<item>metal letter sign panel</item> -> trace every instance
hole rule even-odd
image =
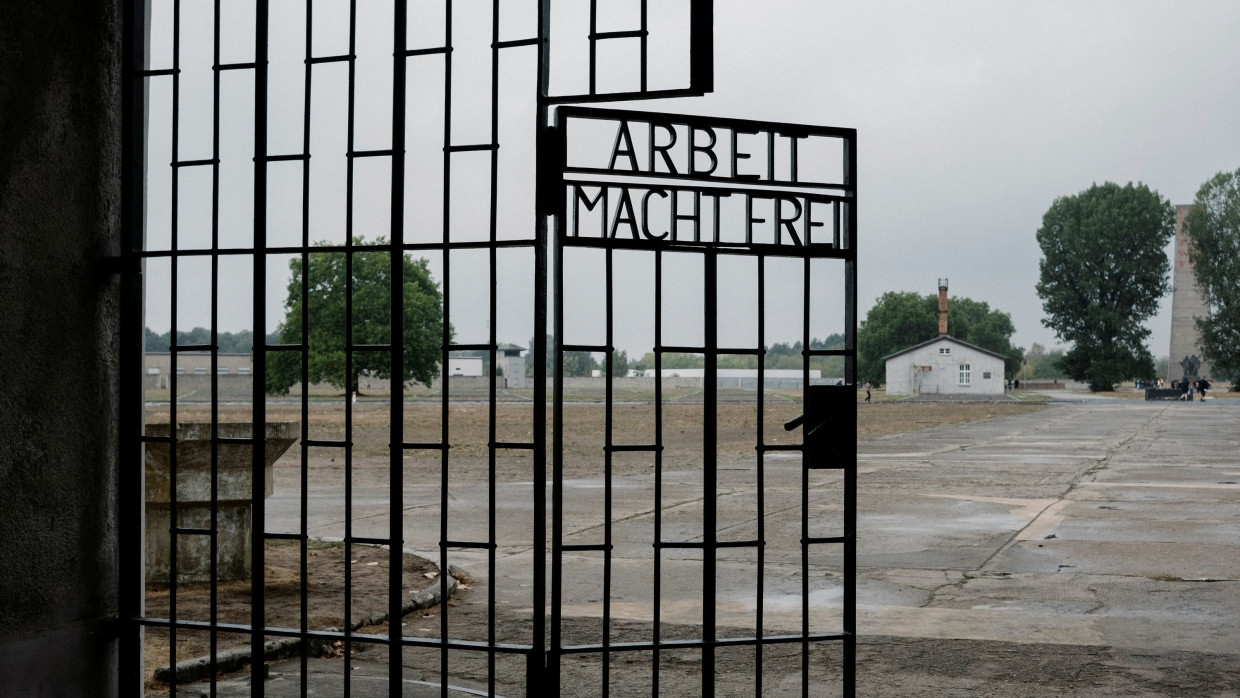
[[[854,633],[856,138],[852,130],[558,106],[705,94],[713,82],[712,0],[336,1],[128,0],[125,4],[123,365],[121,506],[120,673],[117,693],[339,695],[433,691],[441,695],[702,695],[852,692]]]
[[[855,130],[643,112],[564,107],[557,110],[555,267],[554,282],[556,357],[554,407],[551,674],[558,677],[565,655],[597,657],[606,694],[613,663],[626,673],[648,664],[652,692],[659,692],[661,671],[690,649],[699,655],[702,696],[749,685],[757,696],[773,681],[763,672],[773,645],[800,645],[801,693],[815,695],[827,687],[810,646],[831,640],[842,643],[842,690],[851,694],[854,650],[855,492]],[[802,443],[787,443],[769,426],[766,391],[767,318],[783,310],[769,301],[799,288],[802,413],[785,428],[804,427]],[[650,426],[622,430],[613,379],[620,317],[648,317],[652,338],[653,413]],[[570,454],[564,443],[576,430],[566,391],[567,358],[585,353],[600,357],[607,414],[603,433],[592,435],[596,480],[581,482],[580,451]],[[749,358],[757,368],[750,410],[738,424],[724,407],[720,366]],[[701,391],[687,417],[663,392],[677,374],[664,359],[688,354],[702,357]],[[823,306],[833,304],[844,319],[843,347],[814,348]],[[846,368],[839,385],[811,385],[811,366],[826,356],[844,357]],[[619,624],[613,609],[623,599],[641,599],[647,625]],[[719,447],[733,435],[724,431],[752,433],[752,455],[741,458]],[[612,513],[627,506],[638,482],[648,486],[650,499],[642,515]],[[589,329],[573,326],[585,317],[573,307],[582,296],[603,299],[589,306],[604,316]],[[602,510],[591,527],[573,514],[597,501],[593,482],[602,483]],[[818,506],[831,487],[818,488],[819,470],[832,471],[839,500],[825,510]],[[779,602],[791,581],[799,619],[789,626]],[[688,426],[701,440],[676,458],[668,458]],[[591,612],[571,600],[595,593],[602,603]],[[778,495],[789,483],[801,496],[794,504]],[[740,286],[740,307],[752,301],[752,313],[728,306]],[[581,616],[596,618],[601,628],[582,627]],[[727,344],[724,337],[748,336],[747,344]],[[736,598],[750,599],[748,610],[737,613]],[[633,559],[634,551],[652,551],[653,560]],[[749,331],[738,334],[734,325],[749,322]],[[584,275],[573,271],[586,267],[602,271]],[[834,270],[839,284],[824,286]],[[696,323],[696,333],[677,326]]]

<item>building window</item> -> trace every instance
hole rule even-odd
[[[991,379],[991,372],[983,372],[983,379]]]
[[[942,355],[949,355],[950,353],[950,347],[942,347],[940,348],[939,349],[939,354]]]
[[[971,364],[963,363],[959,365],[959,385],[969,385],[971,382]]]

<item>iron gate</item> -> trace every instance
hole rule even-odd
[[[292,681],[302,696],[313,690],[350,694],[356,679],[349,665],[355,656],[380,658],[391,696],[407,684],[456,682],[492,693],[605,695],[648,665],[640,685],[653,694],[685,685],[671,683],[670,661],[689,651],[713,696],[718,678],[740,665],[755,696],[773,685],[764,678],[765,648],[799,646],[800,692],[808,696],[825,660],[811,650],[822,640],[839,647],[840,683],[852,693],[855,400],[811,389],[811,367],[842,358],[841,382],[855,383],[855,135],[850,131],[675,116],[675,119],[555,106],[559,104],[704,94],[711,89],[711,3],[306,3],[297,5],[141,0],[127,3],[125,349],[130,381],[123,433],[122,693],[146,682],[143,633],[161,636],[176,695],[176,664],[223,670],[246,663],[253,695],[265,695],[265,662],[281,653],[299,664]],[[633,201],[620,205],[633,240],[569,235],[566,186],[607,172],[573,171],[568,124],[573,120],[644,119],[670,127],[791,138],[792,175],[762,181],[736,172],[711,185],[774,200],[772,239],[642,240]],[[655,279],[649,429],[642,438],[612,420],[628,407],[615,399],[617,259],[639,254]],[[744,428],[754,430],[752,536],[729,535],[716,501],[734,465],[715,446],[721,357],[752,357],[758,376]],[[625,459],[648,459],[650,583],[622,612],[611,607],[630,557],[617,553],[617,467]],[[772,398],[764,388],[766,289],[776,274],[799,276],[801,385]],[[587,489],[564,435],[579,434],[564,411],[590,404],[601,416],[601,541],[581,542],[584,529],[573,528],[574,496]],[[745,346],[719,346],[720,265],[755,259],[756,339]],[[597,253],[605,299],[602,337],[575,339],[564,301],[585,288],[565,281],[565,264],[578,252]],[[702,332],[696,341],[669,341],[664,287],[688,258],[697,259]],[[424,593],[446,601],[472,570],[487,599],[459,608],[443,603],[422,623],[387,622],[406,615],[417,579],[406,552],[424,552],[441,573]],[[800,627],[770,632],[769,540],[793,541]],[[793,537],[766,531],[768,468],[796,473],[798,527]],[[668,399],[687,401],[697,413],[696,462],[669,460]],[[824,138],[838,143],[838,177],[796,182],[797,143]],[[650,69],[659,16],[682,30],[671,46],[687,55],[680,85]],[[564,358],[586,353],[603,366],[602,394],[575,404]],[[700,395],[669,395],[665,359],[699,353],[705,363]],[[679,477],[694,479],[697,535],[678,537],[666,494]],[[243,562],[262,582],[248,585],[248,611],[236,618],[222,597],[228,566]],[[778,440],[768,399],[805,406],[805,438]],[[499,75],[513,69],[537,88],[525,126],[501,118],[501,104],[528,99]],[[166,373],[143,363],[142,324],[169,328]],[[687,562],[696,566],[698,620],[671,619]],[[574,37],[581,64],[557,81],[550,62],[550,36]],[[735,634],[735,614],[720,613],[721,593],[748,595],[756,615],[749,634]],[[838,309],[839,346],[815,346],[819,297]],[[382,570],[383,609],[355,609],[367,568]],[[599,565],[597,608],[579,606],[577,565]],[[528,388],[513,388],[515,338],[532,336]],[[297,447],[274,467],[272,422],[292,421]],[[223,340],[248,332],[253,346],[249,371],[233,367]],[[437,388],[423,390],[416,358],[431,341],[438,364]],[[331,688],[314,683],[311,662],[334,661],[341,671]],[[841,595],[826,631],[815,613],[820,592]],[[456,381],[448,368],[457,360],[482,360],[477,380]],[[315,578],[318,558],[340,553],[338,579]],[[324,627],[314,604],[337,604],[340,627]],[[799,224],[781,208],[785,189],[805,208]],[[293,620],[274,620],[280,593],[292,593]],[[730,589],[737,566],[753,566],[747,590]],[[651,161],[672,157],[649,126]],[[192,432],[203,445],[201,469],[190,468]],[[324,312],[332,277],[345,300]],[[548,290],[554,303],[554,345],[548,344]],[[276,553],[293,581],[271,578]],[[165,453],[166,470],[152,474],[150,453]],[[813,528],[826,511],[834,519],[828,536]],[[187,580],[195,556],[205,588]],[[693,178],[660,189],[694,192]],[[384,300],[365,301],[375,278]]]

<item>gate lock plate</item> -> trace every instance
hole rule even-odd
[[[804,462],[809,469],[844,469],[856,465],[856,387],[851,385],[807,385],[805,413],[785,423],[784,429],[790,431],[802,425],[803,429]]]

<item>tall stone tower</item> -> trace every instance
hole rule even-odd
[[[1208,308],[1196,285],[1193,267],[1189,254],[1192,244],[1185,231],[1185,220],[1192,205],[1176,205],[1175,256],[1172,279],[1172,318],[1167,380],[1178,380],[1184,375],[1180,363],[1186,356],[1194,355],[1201,358],[1201,352],[1198,344],[1195,318],[1208,316]],[[1199,376],[1213,377],[1212,368],[1203,358],[1198,371]]]

